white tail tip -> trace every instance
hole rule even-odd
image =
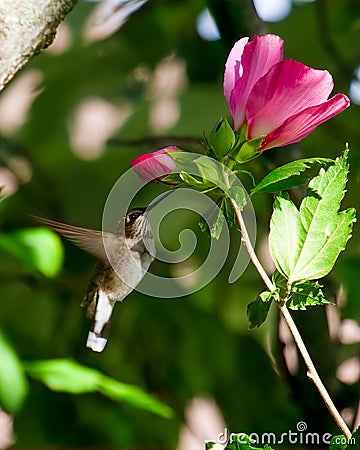
[[[86,346],[96,352],[102,352],[106,345],[107,341],[105,338],[97,336],[94,332],[90,331],[88,335]]]

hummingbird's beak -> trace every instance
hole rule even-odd
[[[147,213],[153,209],[156,206],[163,200],[172,193],[173,193],[175,189],[171,189],[162,195],[148,206],[146,209],[146,213]]]

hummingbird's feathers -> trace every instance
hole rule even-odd
[[[110,295],[100,288],[97,292],[96,299],[95,298],[96,304],[94,314],[93,322],[90,332],[89,330],[86,346],[96,352],[102,352],[107,342],[107,336],[112,312],[116,300]]]
[[[95,270],[91,276],[88,286],[87,291],[81,303],[80,307],[87,307],[87,316],[91,319],[94,317],[95,313],[97,299],[98,293],[99,279],[101,275],[104,270],[104,265],[100,261]]]
[[[87,307],[87,314],[92,320],[92,326],[87,339],[87,346],[96,352],[102,352],[107,342],[107,331],[109,327],[113,307],[117,301],[123,301],[127,297],[143,278],[154,258],[155,249],[151,227],[144,208],[132,208],[119,222],[116,234],[98,231],[70,225],[48,219],[34,217],[39,221],[48,226],[83,249],[100,259],[99,263],[90,281],[87,292],[81,306]]]
[[[95,256],[105,261],[109,261],[104,246],[104,239],[108,249],[113,243],[116,244],[117,239],[115,235],[111,233],[104,233],[100,231],[84,228],[66,224],[49,219],[42,218],[34,216],[39,222],[43,223],[62,235],[82,249]]]
[[[82,307],[87,307],[87,316],[92,319],[92,325],[88,335],[86,346],[96,352],[102,352],[106,344],[112,311],[114,306],[117,301],[122,301],[133,289],[122,281],[114,272],[109,264],[100,262],[97,267],[90,280],[88,290],[81,304]]]

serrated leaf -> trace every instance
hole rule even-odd
[[[306,280],[304,281],[296,282],[292,284],[289,299],[286,303],[287,307],[293,310],[306,310],[307,307],[312,306],[317,306],[329,304],[334,304],[327,300],[322,291],[322,287],[319,283],[315,281]]]
[[[95,392],[99,392],[112,399],[118,401],[125,401],[137,407],[165,417],[171,417],[173,411],[167,406],[148,394],[144,392],[141,388],[120,382],[104,375],[100,372],[94,369],[81,365],[74,361],[69,359],[57,359],[32,362],[26,364],[25,369],[30,376],[42,382],[49,388],[55,391],[67,392],[74,394],[79,394]]]
[[[332,223],[328,222],[325,226],[326,221],[323,220],[324,224],[323,237],[320,233],[316,236],[314,230],[316,227],[314,226],[312,232],[307,234],[298,262],[290,277],[290,281],[306,279],[318,279],[327,275],[332,269],[339,255],[345,248],[347,242],[351,236],[352,226],[356,219],[356,213],[355,209],[350,209],[340,213],[336,221]]]
[[[344,195],[348,168],[346,160],[347,152],[343,157],[337,158],[333,165],[326,170],[321,169],[319,175],[310,181],[307,194],[300,206],[299,212],[287,195],[283,193],[277,196],[274,205],[274,210],[271,220],[269,242],[271,255],[278,271],[292,283],[307,279],[311,280],[321,278],[329,273],[341,251],[344,250],[347,240],[351,237],[352,225],[355,220],[355,209],[349,209],[338,213],[341,201]]]
[[[13,414],[17,412],[22,406],[28,391],[28,384],[21,361],[14,350],[1,331],[0,332],[0,406],[6,411]]]
[[[261,293],[256,300],[250,303],[247,308],[247,315],[249,322],[249,328],[252,329],[259,326],[266,320],[273,298],[273,294],[267,291],[266,290],[265,296],[261,297]],[[263,301],[262,299],[263,298],[267,301]]]
[[[271,193],[291,189],[306,184],[315,174],[319,167],[326,167],[334,161],[327,158],[307,158],[293,161],[275,169],[267,175],[250,191],[250,195],[257,193]]]
[[[294,282],[291,286],[289,294],[288,292],[287,279],[278,272],[276,271],[272,277],[273,283],[278,287],[280,298],[284,298],[287,294],[287,300],[286,304],[289,309],[296,310],[306,310],[307,307],[312,306],[317,306],[329,304],[334,304],[327,300],[322,291],[323,286],[316,281],[307,280]]]
[[[347,152],[341,157],[337,158],[334,164],[326,170],[322,169],[317,177],[311,180],[308,187],[306,196],[300,206],[300,216],[305,232],[305,237],[298,260],[290,275],[289,282],[305,279],[315,279],[323,277],[331,271],[341,251],[345,249],[346,243],[351,236],[352,226],[356,219],[356,211],[352,208],[338,213],[342,199],[344,195],[348,169]]]
[[[270,253],[277,269],[287,280],[293,271],[296,264],[302,248],[302,244],[305,237],[303,225],[300,216],[299,212],[294,204],[290,199],[288,194],[285,192],[276,196],[274,203],[274,210],[270,222],[269,245]]]

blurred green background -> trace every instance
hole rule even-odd
[[[89,324],[80,305],[95,263],[92,257],[35,224],[27,214],[34,214],[85,227],[100,229],[103,207],[112,186],[136,156],[171,144],[194,151],[204,131],[211,129],[219,117],[231,118],[222,91],[223,68],[228,53],[237,38],[268,32],[279,34],[285,41],[285,56],[333,73],[336,91],[348,94],[358,63],[359,10],[357,1],[293,1],[287,15],[277,22],[263,21],[254,15],[251,1],[172,1],[150,0],[128,18],[121,28],[108,36],[94,33],[104,20],[90,18],[98,4],[81,0],[61,25],[56,42],[32,60],[0,95],[0,179],[4,185],[0,207],[0,399],[2,408],[14,416],[15,448],[133,448],[197,450],[203,439],[216,440],[220,430],[251,433],[296,431],[296,423],[304,421],[312,433],[339,433],[318,396],[279,321],[277,311],[272,310],[269,320],[259,329],[249,332],[245,308],[264,287],[251,266],[234,285],[227,282],[239,241],[239,232],[232,230],[233,249],[223,270],[208,286],[190,296],[169,300],[149,297],[133,292],[114,312],[109,343],[104,352],[97,355],[84,347]],[[338,307],[293,313],[321,376],[350,426],[359,421],[359,297],[358,227],[332,273],[323,281],[328,298],[338,303]],[[320,127],[298,145],[270,150],[247,166],[259,181],[270,169],[295,158],[321,156],[336,158],[349,142],[351,171],[344,207],[359,205],[359,109],[355,97],[349,109]],[[177,249],[179,231],[190,227],[200,239],[192,261],[200,261],[209,246],[206,238],[197,229],[198,218],[185,212],[168,216],[160,233],[169,249]],[[272,202],[272,196],[254,197],[258,228],[257,247],[260,256],[270,268],[265,247]],[[221,39],[207,40],[198,34],[199,15],[209,7],[221,33]],[[146,205],[167,187],[149,184],[138,196],[133,205]],[[66,371],[51,377],[51,366],[36,366],[35,361],[62,360]],[[171,277],[180,269],[155,261],[152,272]],[[174,410],[172,417],[167,409],[143,396],[144,391]],[[126,383],[111,390],[111,381]]]

